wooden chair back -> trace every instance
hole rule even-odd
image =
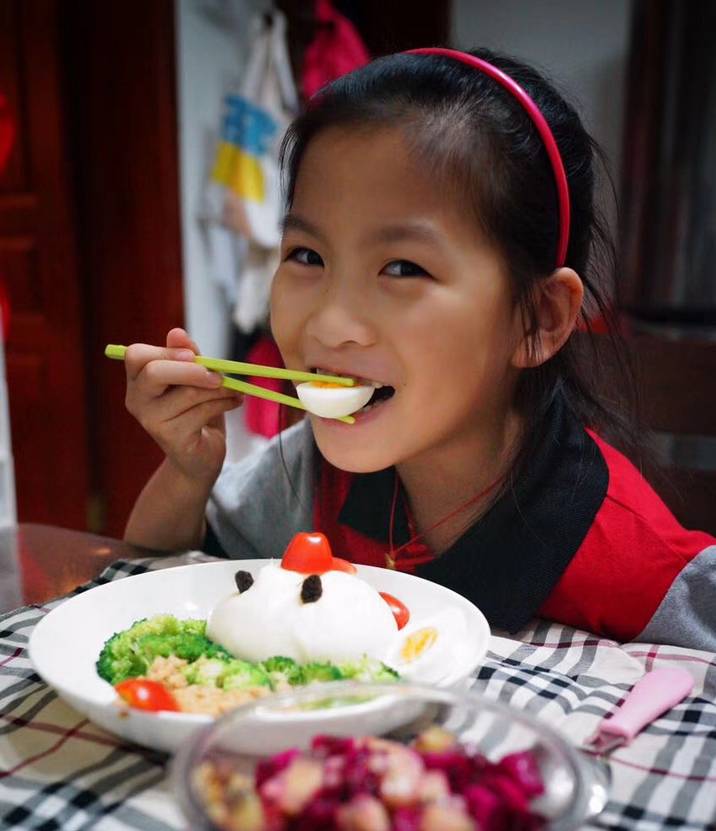
[[[640,334],[629,336],[626,341],[636,380],[641,422],[651,435],[657,469],[654,476],[647,475],[655,489],[683,525],[688,528],[704,530],[716,535],[716,340],[680,340]]]
[[[650,429],[673,434],[716,438],[716,341],[668,340],[651,336],[639,335],[630,337],[627,342],[632,355],[643,398],[644,416]]]

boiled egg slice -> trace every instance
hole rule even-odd
[[[384,661],[406,679],[427,683],[435,683],[448,676],[454,671],[454,663],[461,644],[465,641],[467,629],[464,615],[457,609],[447,609],[411,622],[402,629],[392,644]]]
[[[296,390],[299,399],[309,413],[328,418],[338,418],[349,415],[361,409],[370,399],[375,391],[375,387],[368,385],[359,385],[348,387],[327,382],[305,382],[297,385]]]

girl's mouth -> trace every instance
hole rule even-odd
[[[341,373],[321,367],[313,367],[309,370],[314,373],[333,375],[343,375],[354,378],[357,386],[372,386],[374,391],[367,403],[358,409],[350,414],[355,417],[361,416],[379,407],[394,396],[396,389],[392,386],[378,381],[344,373]]]
[[[388,385],[382,385],[384,386],[377,387],[368,403],[355,413],[353,415],[355,416],[366,413],[381,406],[385,402],[392,398],[395,393],[395,388]]]

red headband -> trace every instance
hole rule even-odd
[[[409,50],[406,54],[417,54],[438,55],[452,58],[479,70],[496,81],[516,98],[531,119],[540,134],[553,169],[557,193],[559,210],[559,230],[556,260],[556,268],[565,265],[570,229],[570,201],[567,179],[560,153],[550,127],[535,103],[522,87],[502,71],[485,60],[463,52],[445,48],[432,47]]]

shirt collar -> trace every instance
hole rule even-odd
[[[557,394],[545,418],[538,449],[515,484],[440,557],[417,568],[417,574],[454,590],[470,600],[481,609],[493,626],[513,632],[525,625],[537,612],[554,588],[587,534],[605,497],[608,483],[608,470],[598,447],[566,405],[563,395]],[[339,516],[340,522],[369,537],[388,543],[396,471],[390,468],[379,472],[354,476]],[[396,501],[393,540],[394,547],[404,544],[409,538],[409,523],[403,500]]]

